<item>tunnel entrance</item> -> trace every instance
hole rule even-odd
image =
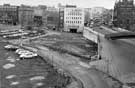
[[[77,33],[77,29],[73,28],[69,30],[71,31],[69,32],[73,33]]]

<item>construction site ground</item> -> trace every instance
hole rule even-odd
[[[61,32],[48,31],[49,34],[50,32],[50,36],[48,33],[48,35],[41,38],[36,39],[32,39],[30,42],[33,44],[36,44],[48,47],[49,48],[54,50],[55,51],[59,51],[61,53],[67,53],[72,55],[75,56],[79,57],[81,60],[86,62],[90,60],[90,57],[97,54],[97,45],[94,43],[90,41],[89,41],[82,36],[82,34],[71,33]]]

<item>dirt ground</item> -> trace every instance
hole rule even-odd
[[[94,43],[85,39],[82,35],[83,34],[68,33],[62,32],[64,33],[56,32],[55,33],[41,38],[32,40],[32,43],[38,44],[42,44],[40,45],[46,46],[54,50],[59,51],[62,53],[69,53],[69,54],[77,56],[81,58],[89,59],[89,57],[95,55],[97,52],[97,45]]]
[[[17,54],[16,54],[12,51],[5,50],[4,47],[7,43],[0,42],[0,73],[0,84],[1,88],[50,88],[54,87],[59,86],[59,88],[65,88],[64,85],[66,84],[67,80],[63,75],[58,73],[55,68],[54,70],[51,65],[50,65],[46,62],[40,57],[31,59],[18,60],[19,58]]]

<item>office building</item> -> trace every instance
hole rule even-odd
[[[69,32],[82,32],[83,31],[84,23],[84,10],[81,8],[77,8],[76,6],[72,5],[67,5],[65,9],[64,7],[64,29],[62,30]]]
[[[134,31],[135,29],[135,8],[134,1],[132,0],[120,0],[116,2],[114,8],[114,13],[113,22],[116,27],[120,27],[128,30]]]
[[[19,8],[19,23],[23,26],[28,25],[32,25],[33,23],[33,12],[34,12],[32,8],[32,7],[24,5],[21,5]]]
[[[8,4],[3,4],[5,5],[0,5],[0,23],[7,24],[11,24],[15,25],[18,24],[19,20],[18,16],[19,18],[18,14],[18,10],[19,6],[16,6]]]

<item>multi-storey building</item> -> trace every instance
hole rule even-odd
[[[62,6],[60,3],[58,7],[59,9],[59,30],[61,30],[62,31],[64,27],[64,10],[65,6]]]
[[[45,5],[40,5],[39,4],[38,9],[39,7],[42,12],[42,26],[45,26],[46,28],[47,22],[47,6]]]
[[[42,26],[46,25],[47,21],[46,20],[46,13],[45,15],[46,11],[46,8],[48,8],[44,5],[40,5],[36,7],[33,7],[34,12],[33,16],[34,14],[34,22],[35,26],[41,26],[42,24]]]
[[[58,12],[58,9],[57,8],[48,6],[47,9],[47,11],[54,12]]]
[[[18,10],[19,6],[15,6],[8,4],[3,4],[5,5],[0,5],[0,23],[10,24],[14,24],[14,25],[18,24],[19,21],[18,16]]]
[[[82,8],[78,8],[75,6],[70,5],[72,6],[68,5],[67,5],[65,9],[64,7],[64,31],[77,32],[82,32],[83,31],[84,23],[84,10]]]
[[[114,8],[114,18],[113,16],[114,21],[114,25],[118,27],[124,28],[128,30],[134,30],[135,24],[135,8],[133,0],[120,0],[116,2]]]
[[[103,8],[105,7],[93,7],[92,9],[91,7],[90,14],[90,19],[95,20],[103,21],[102,20],[102,15],[105,11],[106,12],[107,9]]]
[[[19,23],[23,26],[28,25],[32,25],[33,21],[33,11],[32,7],[24,5],[21,5],[19,8]]]
[[[88,22],[90,19],[91,14],[90,11],[91,13],[91,8],[86,8],[84,9],[85,17],[85,22]]]
[[[47,11],[46,9],[47,15],[47,26],[51,29],[58,29],[59,21],[59,12],[58,8],[52,7],[47,7]]]

